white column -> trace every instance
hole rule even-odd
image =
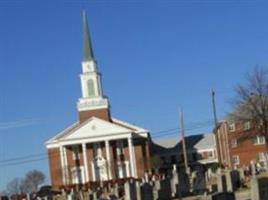
[[[133,146],[132,139],[130,138],[128,138],[129,155],[130,161],[131,175],[132,177],[136,177],[136,171],[135,167],[136,169],[135,162],[136,164],[135,160],[135,156],[133,150]]]
[[[64,167],[65,173],[64,171],[65,174],[66,184],[69,184],[69,179],[70,181],[69,177],[68,162],[67,156],[66,147],[63,146],[63,151],[64,163]]]
[[[64,185],[66,184],[65,171],[64,155],[63,147],[64,146],[60,146],[59,150],[60,148],[60,159],[61,165],[62,177],[62,181]]]
[[[107,169],[108,173],[108,178],[109,180],[112,179],[111,174],[111,162],[110,164],[111,161],[110,156],[110,152],[109,141],[107,140],[105,141],[106,155],[107,163],[108,171]]]
[[[89,180],[88,163],[87,154],[86,150],[87,152],[86,145],[85,143],[82,143],[83,159],[84,163],[85,177],[85,182],[88,182]]]
[[[132,148],[133,158],[134,170],[134,174],[137,179],[137,171],[136,158],[135,149],[133,143],[133,139],[132,141]]]
[[[93,177],[92,176],[93,181],[96,181],[95,168],[94,162],[91,162],[92,169],[92,173]]]

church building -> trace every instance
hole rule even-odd
[[[50,139],[46,142],[46,146],[48,153],[51,182],[54,189],[58,189],[72,185],[90,185],[98,182],[113,181],[120,179],[132,177],[137,178],[143,177],[145,172],[151,170],[150,155],[150,136],[148,130],[142,128],[112,117],[108,98],[103,95],[103,91],[101,77],[94,55],[88,26],[86,14],[83,12],[83,49],[82,72],[80,76],[82,96],[77,101],[78,120]]]

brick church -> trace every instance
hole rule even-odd
[[[46,142],[46,146],[48,153],[51,182],[54,189],[65,187],[76,184],[83,185],[89,185],[98,182],[103,182],[131,177],[136,178],[142,177],[146,171],[151,170],[150,157],[150,150],[149,146],[150,136],[148,130],[142,128],[112,117],[108,98],[103,95],[101,76],[94,55],[90,36],[88,26],[86,14],[83,12],[83,49],[82,72],[80,76],[82,96],[77,101],[78,120]]]

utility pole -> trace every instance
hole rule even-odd
[[[184,120],[183,116],[183,112],[181,109],[180,116],[180,121],[181,133],[182,143],[183,153],[184,163],[185,171],[188,175],[190,172],[189,173],[188,161],[187,152],[185,138]]]
[[[221,157],[219,147],[219,141],[220,143],[217,132],[218,128],[218,123],[216,111],[215,95],[215,93],[213,89],[211,94],[212,96],[213,115],[214,121],[214,131],[216,142],[216,149],[219,163],[221,164]]]

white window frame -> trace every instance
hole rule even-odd
[[[259,152],[258,155],[258,160],[261,162],[265,162],[265,153],[263,152]]]
[[[79,166],[81,167],[74,167],[71,169],[72,183],[74,184],[78,184],[85,183],[85,173],[84,166]],[[81,182],[79,182],[79,176],[78,178],[79,174],[81,177]]]
[[[251,127],[251,123],[252,122],[248,121],[243,124],[244,130],[249,130]]]
[[[239,165],[240,164],[240,160],[239,155],[233,155],[232,158],[232,163],[235,165]],[[234,163],[234,161],[235,161],[235,162]]]
[[[215,157],[214,155],[214,151],[207,151],[208,159],[211,159]]]
[[[230,140],[232,141],[230,142],[231,144],[231,148],[236,148],[238,146],[237,139],[234,138]]]
[[[229,130],[230,132],[234,132],[236,129],[236,124],[235,123],[231,123],[230,125],[229,123]]]
[[[255,137],[254,140],[254,145],[262,145],[266,143],[265,140],[265,136],[259,136],[259,135]]]

